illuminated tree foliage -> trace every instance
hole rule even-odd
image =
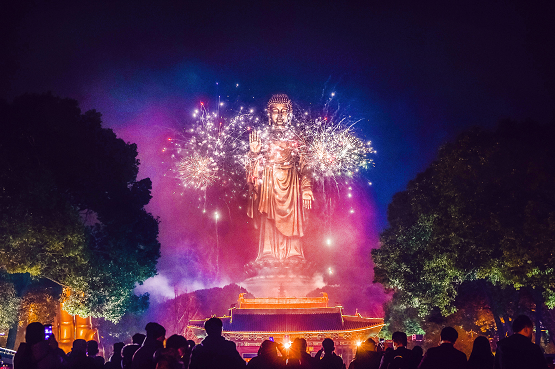
[[[57,310],[57,299],[56,301],[57,294],[50,288],[37,288],[35,287],[27,291],[21,300],[19,312],[19,321],[25,326],[32,322],[41,322],[44,324],[53,324]]]
[[[465,132],[453,142],[442,147],[436,160],[422,173],[409,183],[406,190],[396,194],[388,208],[388,227],[381,235],[381,248],[372,251],[375,268],[375,280],[387,288],[402,292],[402,302],[418,310],[421,316],[428,314],[437,306],[444,316],[455,312],[455,301],[461,284],[466,281],[476,281],[487,293],[492,310],[501,312],[504,306],[494,306],[502,302],[491,293],[499,286],[507,285],[519,289],[528,289],[539,307],[545,302],[550,309],[555,305],[555,276],[553,272],[555,243],[555,130],[551,127],[529,122],[519,123],[504,121],[493,132],[475,128]],[[539,315],[542,309],[536,309]]]
[[[0,330],[6,330],[18,322],[18,313],[20,304],[20,300],[12,282],[0,280]]]
[[[119,140],[111,129],[102,128],[100,114],[94,110],[82,114],[76,101],[46,95],[25,95],[16,99],[10,104],[0,102],[0,228],[0,266],[9,273],[29,273],[35,277],[49,279],[70,288],[72,292],[64,305],[69,312],[86,316],[105,317],[116,321],[136,299],[132,292],[134,286],[155,274],[160,245],[157,240],[158,221],[143,209],[150,199],[151,181],[147,179],[137,181],[138,165],[136,145]]]
[[[510,319],[522,313],[530,314],[532,310],[531,300],[524,291],[517,291],[513,288],[490,287],[498,302],[497,306],[503,306],[503,311],[493,310],[481,285],[475,281],[466,281],[457,289],[457,296],[453,304],[456,308],[456,312],[448,315],[442,314],[439,308],[435,307],[424,316],[416,309],[408,304],[403,291],[399,290],[393,294],[392,298],[384,307],[385,315],[384,320],[386,324],[380,333],[381,337],[391,339],[392,333],[396,331],[403,331],[409,335],[416,334],[424,334],[424,341],[417,343],[425,349],[436,346],[440,340],[440,330],[446,326],[454,326],[460,333],[457,347],[469,355],[472,348],[473,339],[480,334],[492,338],[497,335],[504,336],[503,332],[507,332],[511,324]]]

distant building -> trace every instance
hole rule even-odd
[[[286,344],[298,337],[305,338],[308,344],[308,351],[313,355],[321,348],[321,344],[324,338],[330,338],[334,340],[336,348],[336,354],[341,355],[345,363],[349,363],[353,358],[358,344],[370,337],[376,337],[384,325],[383,318],[365,318],[360,315],[344,315],[341,306],[329,307],[327,294],[323,293],[323,297],[315,298],[307,297],[263,298],[245,299],[242,293],[239,297],[238,302],[239,307],[231,309],[229,316],[220,317],[223,322],[223,333],[224,337],[236,343],[238,351],[246,361],[256,355],[262,341],[269,339]],[[191,320],[188,325],[199,339],[204,338],[206,334],[203,327],[205,320]]]

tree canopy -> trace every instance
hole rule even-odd
[[[150,200],[151,181],[147,179],[137,180],[138,168],[137,149],[135,144],[127,143],[117,137],[113,131],[102,127],[101,114],[93,110],[83,114],[75,100],[58,98],[48,94],[38,95],[24,95],[9,103],[0,101],[0,232],[0,266],[9,273],[30,273],[33,277],[50,279],[68,288],[64,308],[72,313],[117,320],[131,304],[145,303],[145,297],[137,298],[132,291],[136,284],[155,275],[160,246],[157,240],[159,222],[143,208]]]
[[[463,281],[476,281],[488,286],[510,286],[517,289],[528,288],[551,308],[555,305],[555,276],[553,272],[555,244],[555,131],[553,127],[530,122],[503,121],[492,131],[476,128],[462,133],[454,142],[444,145],[433,163],[408,184],[407,189],[395,195],[388,209],[388,226],[381,234],[381,248],[372,251],[375,268],[375,280],[386,287],[400,292],[402,302],[418,310],[421,316],[428,314],[437,306],[445,316],[456,311],[454,303]]]

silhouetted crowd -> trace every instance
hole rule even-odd
[[[42,323],[31,323],[26,327],[26,342],[21,344],[14,358],[14,369],[233,369],[237,368],[266,369],[288,368],[315,369],[346,369],[341,357],[335,354],[334,341],[328,338],[323,340],[322,347],[314,357],[307,353],[307,341],[297,337],[287,349],[281,344],[268,340],[263,341],[256,356],[246,363],[237,350],[235,344],[222,336],[222,321],[216,317],[205,321],[206,338],[198,345],[182,336],[173,335],[166,339],[166,330],[158,323],[148,323],[145,328],[146,335],[137,333],[132,338],[133,344],[114,343],[114,353],[107,362],[99,355],[98,342],[78,339],[73,342],[72,350],[67,355],[59,347],[53,335],[46,339]],[[393,347],[384,350],[371,338],[362,343],[357,349],[355,358],[347,369],[538,369],[547,369],[548,365],[538,345],[532,344],[533,324],[527,316],[521,315],[513,321],[514,334],[499,341],[494,357],[487,337],[476,337],[468,361],[465,354],[453,347],[459,335],[453,327],[445,327],[441,332],[441,341],[439,346],[431,348],[424,354],[422,348],[417,346],[410,351],[407,347],[407,335],[402,332],[395,332],[392,337]]]

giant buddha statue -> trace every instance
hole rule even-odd
[[[270,127],[268,136],[262,140],[260,133],[253,131],[249,136],[250,151],[248,155],[247,172],[247,179],[249,190],[248,216],[255,219],[255,224],[260,228],[259,250],[256,262],[267,262],[305,261],[301,241],[307,224],[307,212],[311,207],[314,200],[309,173],[300,149],[300,143],[291,125],[292,117],[292,102],[285,93],[271,96],[267,106]]]

